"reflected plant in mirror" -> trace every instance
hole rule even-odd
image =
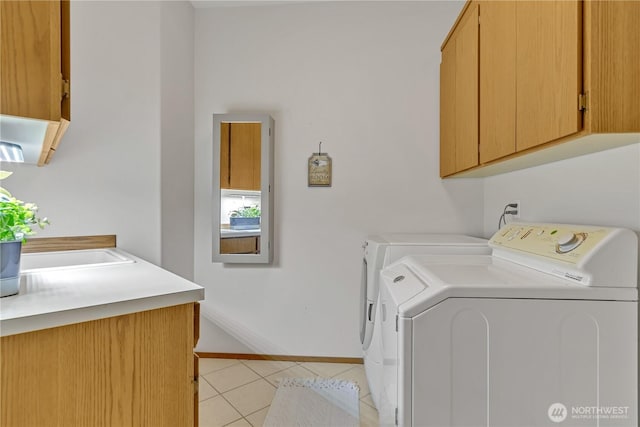
[[[214,206],[213,231],[213,261],[229,263],[269,263],[272,259],[272,230],[273,168],[273,120],[270,116],[262,114],[214,114],[213,139],[213,202]]]
[[[252,206],[250,207],[243,207],[239,209],[232,211],[230,215],[230,229],[259,229],[260,223],[261,212],[259,206]]]

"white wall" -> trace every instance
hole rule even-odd
[[[18,198],[38,203],[41,214],[50,218],[51,226],[38,233],[38,237],[104,234],[116,234],[119,247],[189,278],[193,275],[193,15],[193,9],[189,2],[73,1],[71,5],[71,124],[56,154],[49,165],[39,168],[32,165],[1,165],[5,169],[15,170],[15,174],[4,183]]]
[[[51,225],[37,236],[64,236],[102,234],[116,234],[121,247],[152,262],[160,263],[160,113],[160,51],[159,36],[160,10],[154,2],[74,2],[71,7],[71,124],[50,164],[41,168],[31,165],[11,166],[16,173],[4,183],[17,197],[40,205],[40,213],[50,219]]]
[[[161,32],[160,36],[161,56],[161,199],[161,266],[189,280],[193,280],[193,212],[194,194],[193,190],[194,144],[194,90],[193,86],[194,68],[194,43],[193,39],[194,11],[189,2],[163,1],[161,5]]]
[[[202,313],[253,350],[264,353],[324,356],[360,356],[358,321],[360,282],[361,245],[366,234],[393,231],[461,232],[477,235],[483,234],[483,188],[481,180],[441,181],[438,176],[439,79],[440,45],[463,4],[458,2],[358,2],[342,4],[333,2],[282,6],[202,9],[196,12],[195,49],[195,139],[196,143],[195,220],[195,281],[207,288]],[[211,245],[212,113],[265,112],[273,116],[276,124],[275,159],[275,263],[270,266],[224,265],[211,262]],[[317,148],[318,140],[333,159],[333,188],[307,188],[306,160]],[[198,347],[203,351],[231,351],[213,339],[211,348]]]
[[[506,203],[517,200],[521,202],[521,220],[532,221],[605,225],[623,227],[640,230],[640,145],[636,144],[602,152],[581,156],[576,158],[492,177],[485,179],[484,216],[485,237],[491,236],[497,229],[498,219]]]

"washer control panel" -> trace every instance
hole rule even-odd
[[[577,264],[592,251],[596,248],[598,244],[610,235],[615,230],[610,228],[560,224],[536,224],[512,223],[504,227],[494,234],[490,241],[491,246],[511,249],[550,258],[561,261]]]

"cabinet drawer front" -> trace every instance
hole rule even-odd
[[[257,237],[242,237],[240,238],[225,238],[220,240],[220,249],[221,253],[226,254],[249,254],[256,253],[257,249]]]

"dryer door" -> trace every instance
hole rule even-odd
[[[368,264],[366,258],[363,257],[361,278],[360,309],[360,317],[361,321],[360,330],[360,337],[363,349],[366,350],[369,346],[371,342],[373,329],[373,312],[375,304],[374,296],[370,295],[372,291],[369,282]]]

